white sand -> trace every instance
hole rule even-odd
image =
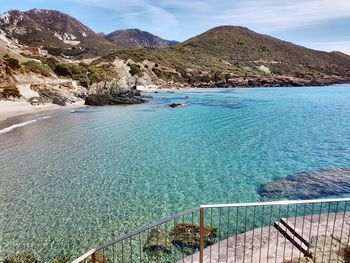
[[[85,101],[81,100],[71,104],[67,104],[67,106],[61,106],[53,104],[47,103],[48,104],[34,106],[29,103],[30,102],[20,101],[0,101],[0,122],[15,117],[22,115],[33,114],[41,113],[46,111],[65,110],[63,109],[70,110],[76,108],[84,107],[83,106]]]

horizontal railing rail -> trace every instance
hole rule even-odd
[[[281,263],[295,258],[300,261],[303,256],[321,263],[325,259],[335,260],[346,256],[346,251],[350,250],[350,198],[338,198],[334,199],[304,200],[288,200],[269,202],[201,205],[161,220],[153,224],[142,227],[119,238],[93,249],[76,259],[73,263],[87,262],[98,263],[111,262],[116,263],[135,262],[201,262],[267,262]],[[338,246],[338,251],[331,250],[334,245]]]

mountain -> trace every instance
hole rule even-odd
[[[4,34],[8,38],[16,40],[21,44],[29,46],[39,46],[53,48],[84,48],[100,50],[103,49],[116,49],[117,47],[100,36],[74,18],[58,11],[48,10],[34,9],[25,12],[14,10],[4,13],[0,15],[0,33]]]
[[[230,26],[221,26],[212,29],[198,36],[192,38],[176,46],[157,50],[151,49],[145,49],[122,51],[117,51],[113,56],[125,59],[130,58],[139,63],[146,61],[154,62],[158,67],[153,69],[157,76],[165,80],[200,86],[206,85],[211,86],[216,86],[220,85],[227,86],[239,85],[243,86],[280,85],[319,85],[350,81],[350,57],[338,52],[323,52],[310,49],[255,32],[244,27]],[[299,82],[291,83],[290,78]],[[105,59],[111,60],[111,55]]]
[[[145,31],[142,31],[138,29],[127,29],[125,30],[118,30],[104,36],[107,40],[113,43],[126,48],[130,48],[134,49],[147,47],[156,48],[163,48],[176,45],[180,42],[166,40]]]

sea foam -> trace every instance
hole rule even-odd
[[[14,129],[25,126],[26,125],[36,122],[39,120],[51,118],[51,116],[45,116],[43,117],[42,117],[35,119],[19,123],[12,125],[6,128],[0,130],[0,134],[2,134],[12,131]]]

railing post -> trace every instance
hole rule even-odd
[[[204,261],[204,237],[205,233],[204,228],[204,208],[200,208],[200,254],[199,263],[203,263]]]
[[[96,263],[96,255],[94,252],[91,256],[91,263]]]

